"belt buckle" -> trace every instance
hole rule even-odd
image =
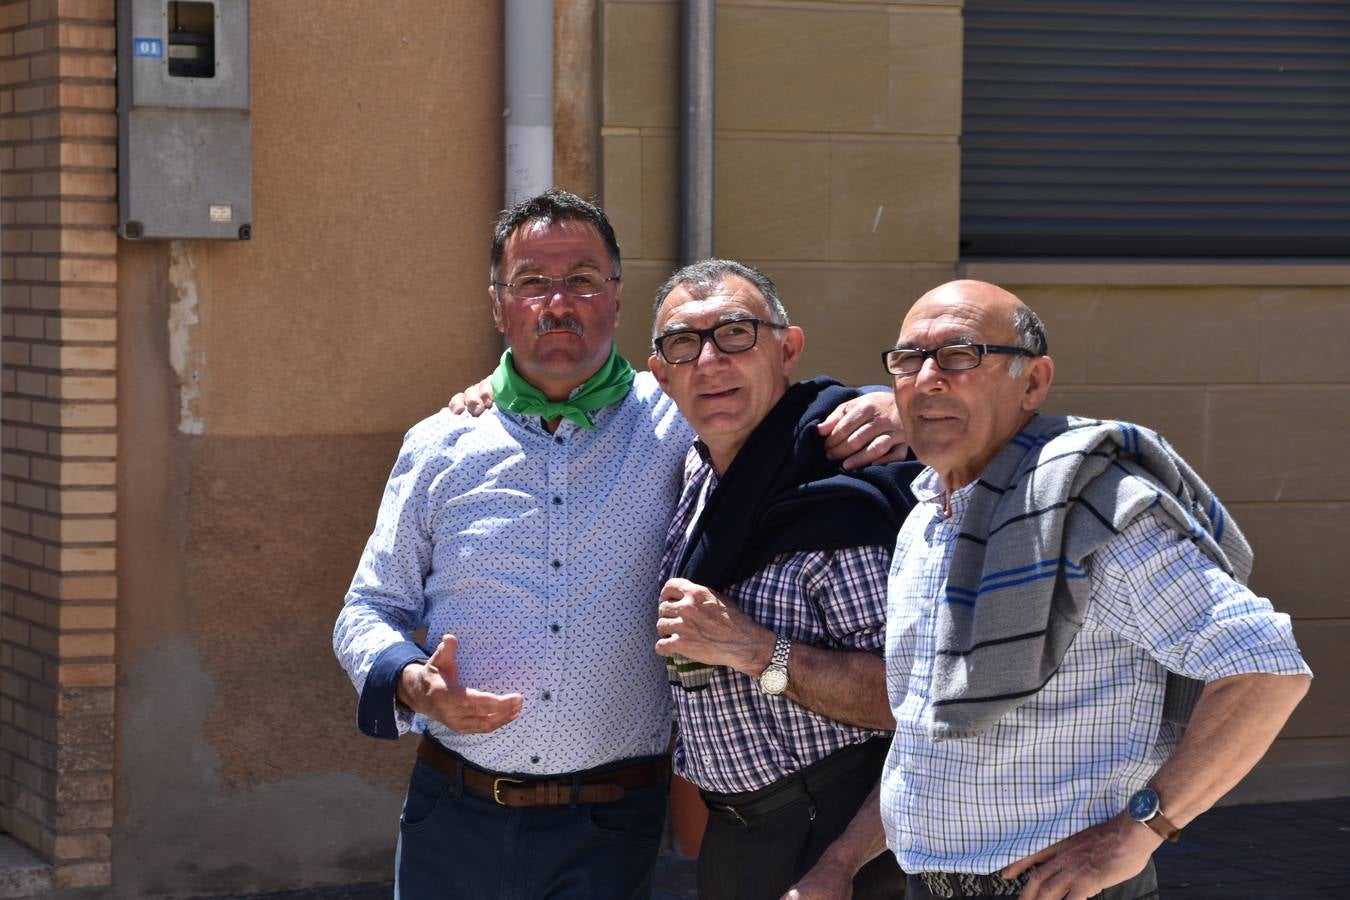
[[[502,776],[494,778],[492,795],[494,800],[498,805],[505,806],[507,805],[500,795],[500,790],[502,783],[521,785],[527,784],[525,781],[508,777]]]

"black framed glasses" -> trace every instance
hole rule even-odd
[[[932,358],[939,369],[947,371],[959,371],[977,368],[986,354],[996,354],[1033,357],[1041,355],[1023,347],[1007,345],[967,343],[946,344],[932,349],[913,348],[894,348],[882,352],[883,365],[891,375],[904,376],[918,374],[927,359]]]
[[[492,282],[496,286],[508,288],[518,299],[535,300],[553,296],[557,291],[556,285],[561,284],[564,292],[571,296],[584,299],[596,296],[603,292],[607,283],[619,281],[622,276],[618,274],[605,278],[593,273],[574,273],[558,278],[541,275],[532,275],[524,276],[512,282]]]
[[[759,326],[780,330],[789,327],[782,324],[751,318],[728,321],[708,329],[693,329],[670,332],[659,336],[653,342],[654,349],[667,363],[676,365],[692,362],[698,358],[706,341],[711,340],[716,348],[724,354],[734,354],[747,351],[756,346]]]

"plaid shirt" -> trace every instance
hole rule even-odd
[[[886,650],[888,691],[898,727],[883,775],[882,812],[889,843],[904,870],[988,873],[1113,816],[1173,753],[1179,734],[1161,719],[1167,670],[1206,681],[1248,672],[1309,673],[1294,642],[1289,617],[1227,576],[1190,541],[1149,514],[1139,517],[1087,562],[1091,591],[1085,621],[1055,675],[1040,691],[976,738],[933,742],[928,736],[937,603],[945,594],[947,573],[973,485],[952,494],[950,516],[943,515],[941,483],[929,468],[911,486],[918,503],[901,529],[891,569]]]
[[[845,747],[884,733],[841,724],[805,709],[783,695],[765,696],[755,680],[727,667],[716,667],[708,688],[694,692],[671,686],[679,724],[673,759],[675,771],[703,789],[721,793],[741,793],[767,786]],[[769,565],[724,592],[753,620],[794,641],[832,649],[858,649],[881,653],[884,641],[886,573],[891,553],[887,547],[870,546],[831,551],[807,551],[779,554]],[[696,444],[686,457],[684,485],[669,532],[661,569],[662,582],[670,577],[690,534],[719,478]]]

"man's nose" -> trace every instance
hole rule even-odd
[[[545,307],[552,307],[555,305],[567,306],[572,304],[575,298],[568,292],[564,283],[560,282],[555,282],[543,299]]]
[[[696,362],[701,365],[716,362],[724,356],[723,352],[717,347],[711,334],[701,336],[701,341],[700,350]]]
[[[929,357],[924,359],[919,370],[913,376],[916,389],[927,392],[944,389],[948,386],[945,373],[938,365],[935,357]]]

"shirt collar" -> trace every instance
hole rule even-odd
[[[911,485],[911,490],[918,503],[931,503],[942,509],[946,490],[937,471],[931,467],[927,467],[914,480]],[[958,518],[968,504],[976,483],[972,481],[952,494],[950,500],[951,514],[953,518]]]

